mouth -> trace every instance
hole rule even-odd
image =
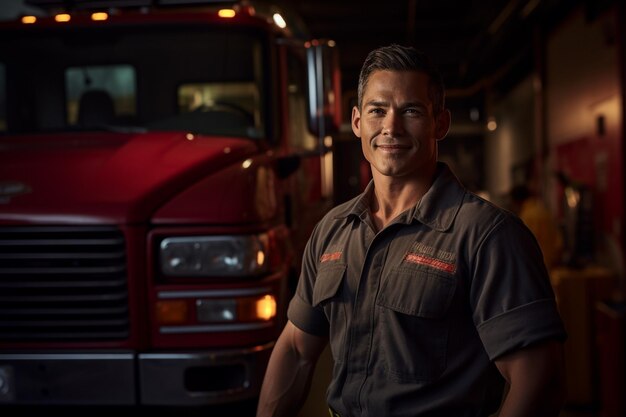
[[[375,150],[379,150],[385,152],[393,153],[405,151],[411,149],[411,146],[397,143],[382,143],[380,144],[374,144],[373,147]]]
[[[374,147],[385,149],[405,149],[410,147],[406,145],[396,144],[375,144]]]

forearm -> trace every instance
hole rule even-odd
[[[294,352],[285,352],[282,354],[272,354],[264,380],[259,400],[259,404],[257,412],[257,417],[266,417],[295,416],[306,398],[310,385],[315,363],[305,360],[300,360]]]
[[[509,383],[510,387],[502,405],[499,417],[557,417],[564,401],[564,385],[562,355],[562,346],[558,343],[551,342],[538,346],[532,347],[511,355],[503,360],[496,362],[500,370]]]
[[[562,404],[562,398],[561,393],[552,386],[539,386],[537,387],[519,386],[519,383],[517,387],[511,386],[504,400],[498,417],[558,417]]]
[[[257,412],[257,417],[295,417],[306,399],[317,360],[326,340],[311,336],[305,336],[290,323],[289,323],[277,342],[270,359],[261,390]]]

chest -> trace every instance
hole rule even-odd
[[[321,256],[320,268],[331,267],[341,271],[341,284],[339,289],[344,300],[358,302],[360,305],[379,302],[403,296],[417,296],[421,294],[439,297],[449,297],[454,292],[466,269],[463,255],[459,253],[462,249],[450,233],[443,233],[420,224],[393,224],[376,235],[371,228],[361,225],[348,227],[341,231]]]

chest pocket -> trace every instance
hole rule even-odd
[[[331,263],[322,266],[318,269],[314,286],[312,302],[314,307],[320,306],[323,310],[330,324],[330,345],[332,354],[335,362],[342,362],[347,330],[347,306],[345,298],[341,293],[341,289],[346,269],[346,264]]]
[[[456,289],[456,280],[454,276],[437,272],[425,267],[400,267],[391,271],[386,277],[376,302],[382,324],[378,326],[379,345],[388,377],[393,380],[403,382],[426,382],[434,380],[445,370],[447,359],[447,344],[451,319],[447,314]]]
[[[315,307],[336,296],[341,285],[346,268],[346,264],[332,263],[333,264],[321,266],[318,270],[313,291],[313,306]]]

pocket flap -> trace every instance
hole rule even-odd
[[[332,265],[326,265],[319,269],[317,274],[313,292],[313,306],[315,307],[324,301],[334,297],[337,293],[342,282],[344,273],[346,269],[346,264],[333,263]]]
[[[395,268],[387,277],[377,300],[377,305],[405,314],[427,318],[441,318],[445,316],[451,303],[456,287],[456,277],[449,275],[439,274],[428,269],[404,268]]]

